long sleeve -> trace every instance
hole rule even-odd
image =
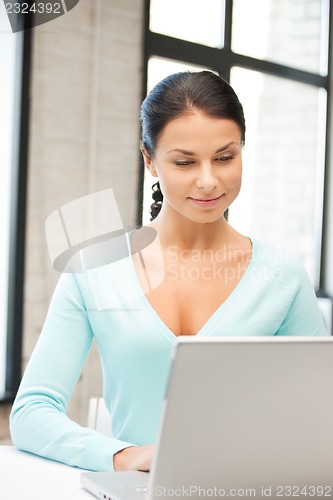
[[[107,437],[91,429],[81,427],[67,417],[66,410],[71,396],[80,374],[93,340],[93,335],[80,289],[74,275],[66,274],[61,276],[52,300],[42,332],[26,370],[13,406],[10,419],[12,440],[16,447],[48,458],[86,469],[104,471],[113,470],[113,453],[133,444]]]

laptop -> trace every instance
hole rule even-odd
[[[180,337],[175,345],[155,455],[150,473],[138,472],[87,472],[81,474],[81,485],[101,500],[115,500],[144,498],[150,500],[169,497],[198,498],[211,496],[269,498],[291,497],[312,498],[332,497],[333,493],[333,337]]]

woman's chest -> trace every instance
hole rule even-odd
[[[234,291],[245,271],[239,263],[232,266],[225,266],[214,263],[209,265],[190,265],[166,266],[163,280],[146,294],[146,299],[164,324],[177,336],[182,335],[196,335]]]

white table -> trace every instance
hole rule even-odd
[[[80,483],[80,475],[82,470],[64,465],[56,462],[38,457],[34,455],[17,450],[11,446],[0,446],[0,500],[92,500],[96,498],[81,488]]]

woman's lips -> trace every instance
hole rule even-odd
[[[195,204],[201,207],[205,207],[207,208],[216,206],[223,195],[218,196],[220,197],[206,199],[202,199],[190,198]]]

